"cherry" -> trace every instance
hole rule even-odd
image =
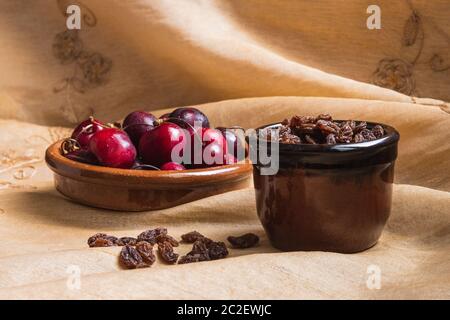
[[[127,115],[123,123],[123,127],[129,136],[135,146],[138,147],[140,139],[143,134],[154,129],[154,124],[156,120],[157,120],[155,116],[150,113],[143,111],[135,111]]]
[[[164,122],[152,130],[145,133],[142,137],[139,144],[139,153],[144,163],[150,165],[159,166],[167,162],[172,162],[172,151],[175,146],[179,147],[181,151],[185,147],[186,139],[184,130],[174,123]]]
[[[76,127],[71,136],[71,138],[76,140],[82,149],[87,149],[89,146],[89,142],[92,137],[95,133],[104,129],[105,128],[104,124],[97,120],[92,117],[82,122]]]
[[[224,157],[223,163],[226,164],[234,164],[238,162],[238,160],[232,155],[228,153],[229,154],[225,154]]]
[[[170,118],[176,118],[180,119],[184,121],[189,125],[193,127],[195,126],[195,122],[201,123],[201,127],[208,128],[210,127],[209,121],[206,115],[199,110],[195,108],[191,108],[183,107],[182,108],[178,108],[176,109],[170,114]],[[168,120],[171,121],[171,119]]]
[[[169,119],[171,113],[166,113],[162,115],[158,118],[161,120],[166,121]]]
[[[182,165],[178,163],[174,162],[168,162],[164,164],[159,168],[162,170],[177,170],[177,171],[181,170],[185,170],[186,168]]]
[[[89,145],[90,150],[97,158],[100,163],[105,166],[117,168],[131,168],[135,162],[136,156],[136,149],[127,134],[122,130],[114,128],[107,128],[95,133],[90,140]]]
[[[227,146],[226,139],[219,130],[207,128],[201,128],[198,134],[191,136],[191,162],[194,167],[202,167],[207,166],[220,165],[224,163],[223,161],[224,157],[227,153]]]
[[[78,149],[65,154],[65,155],[68,159],[79,162],[90,164],[98,164],[98,161],[94,154],[93,154],[89,151],[86,149]]]
[[[225,137],[227,142],[228,152],[232,154],[235,158],[239,158],[239,160],[241,160],[248,156],[248,151],[247,144],[242,139],[238,138],[237,130],[241,130],[239,129],[228,128],[222,127],[217,127],[216,129],[220,131],[224,136]]]

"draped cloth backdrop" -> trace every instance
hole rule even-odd
[[[0,183],[0,298],[7,298],[430,298],[450,298],[450,130],[450,45],[449,2],[445,0],[427,1],[376,1],[381,10],[381,29],[369,30],[366,25],[367,8],[374,1],[214,0],[34,0],[0,1],[0,4]],[[248,128],[277,121],[295,114],[331,113],[337,118],[352,118],[383,122],[393,125],[401,134],[395,180],[392,215],[378,245],[363,253],[350,255],[316,252],[281,253],[271,247],[256,216],[254,193],[252,189],[219,195],[170,209],[153,212],[125,213],[93,209],[68,201],[54,190],[51,174],[43,162],[44,151],[49,144],[70,134],[70,127],[91,115],[108,122],[120,119],[132,110],[147,109],[159,115],[171,108],[195,104],[207,113],[214,125],[238,125]],[[261,236],[261,246],[244,251],[232,250],[230,258],[212,262],[168,267],[159,261],[150,269],[122,271],[117,264],[118,248],[87,249],[86,237],[100,231],[122,236],[163,225],[175,236],[195,229],[222,242],[228,235],[254,231]],[[82,17],[81,31],[66,30],[66,6],[75,3],[81,7]],[[381,271],[381,287],[373,290],[366,285],[372,265]],[[67,285],[74,269],[81,273],[80,287]],[[181,246],[180,253],[189,250],[188,246]]]

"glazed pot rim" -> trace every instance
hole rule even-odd
[[[324,169],[352,168],[363,167],[388,163],[394,161],[397,157],[397,149],[400,136],[397,130],[391,126],[382,123],[366,122],[369,128],[379,124],[384,128],[386,135],[381,138],[367,142],[343,144],[294,144],[278,143],[279,163],[279,168],[299,168],[297,167]],[[260,131],[271,127],[275,128],[282,125],[278,122],[262,126],[256,129],[257,133],[257,147],[259,150],[261,144],[265,143],[267,147],[268,152],[272,154],[272,145],[259,135]],[[261,164],[259,160],[254,163],[255,167],[266,167],[270,164]],[[334,120],[340,122],[349,120]]]
[[[51,170],[58,174],[80,180],[87,180],[103,184],[150,185],[156,187],[170,187],[176,185],[184,186],[189,185],[196,186],[207,185],[220,182],[235,181],[241,178],[244,179],[252,172],[252,165],[247,159],[238,163],[200,169],[172,170],[163,171],[153,170],[139,170],[112,168],[78,162],[64,157],[61,153],[60,147],[63,140],[59,140],[48,147],[46,151],[45,158],[47,164]]]
[[[315,153],[322,153],[327,152],[331,153],[354,152],[360,152],[369,149],[379,148],[397,143],[400,138],[399,132],[391,126],[385,124],[365,121],[370,128],[376,125],[381,125],[386,133],[382,138],[370,141],[357,143],[339,144],[295,144],[279,143],[280,152],[293,153],[306,153],[310,152]],[[259,131],[267,129],[271,127],[275,128],[281,126],[281,122],[277,122],[269,124],[257,128],[256,130],[259,134]],[[339,122],[350,121],[348,120],[333,120]],[[266,140],[258,137],[258,140],[263,141],[268,141]],[[353,120],[360,123],[363,120]]]

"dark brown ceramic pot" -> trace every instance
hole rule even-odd
[[[283,251],[312,250],[352,253],[362,251],[376,244],[390,214],[395,160],[397,156],[398,132],[390,126],[382,125],[387,133],[383,138],[363,143],[332,145],[295,145],[279,144],[279,171],[274,175],[261,175],[261,165],[254,164],[254,182],[256,193],[257,211],[260,219],[273,246]],[[270,127],[276,128],[278,124],[263,127],[258,130]],[[376,124],[368,123],[369,127]]]
[[[101,208],[124,211],[142,211],[168,208],[206,197],[230,191],[249,187],[251,183],[251,173],[252,167],[250,163],[239,163],[208,168],[178,171],[153,171],[118,169],[92,165],[81,163],[68,159],[61,154],[60,148],[62,140],[48,147],[46,154],[46,163],[54,173],[54,179],[56,188],[60,193],[77,202],[88,205]]]

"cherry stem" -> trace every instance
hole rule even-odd
[[[161,169],[157,167],[151,165],[141,164],[142,165],[137,165],[132,167],[132,169],[143,168],[150,168],[156,170],[161,171]]]
[[[70,138],[66,138],[62,143],[60,148],[63,155],[65,155],[76,150],[82,149],[78,142],[77,140]]]

